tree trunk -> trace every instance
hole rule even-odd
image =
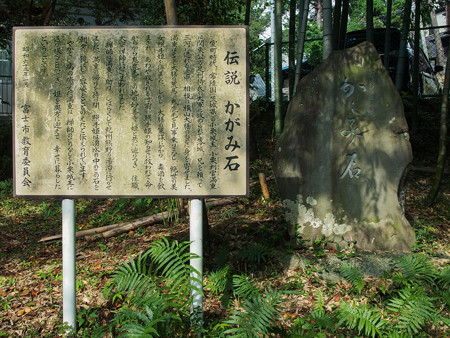
[[[322,13],[323,11],[322,0],[318,0],[315,2],[316,16],[316,21],[319,29],[322,28]]]
[[[420,0],[415,0],[415,12],[414,35],[414,46],[413,69],[412,86],[413,94],[413,100],[411,128],[411,133],[415,134],[417,130],[418,118],[418,108],[419,82],[419,68],[420,30]]]
[[[332,9],[331,0],[323,0],[323,61],[331,54],[333,48],[332,43],[333,43],[332,20]]]
[[[304,5],[302,8],[300,5],[300,11],[302,11],[302,15],[300,17],[301,21],[299,21],[299,25],[298,29],[299,29],[298,39],[297,52],[296,69],[295,76],[294,89],[293,96],[297,91],[297,87],[299,82],[301,78],[301,69],[304,51],[304,46],[306,34],[306,30],[308,17],[309,5],[309,0],[304,0],[299,3]]]
[[[246,0],[246,5],[245,20],[244,25],[248,25],[247,26],[250,24],[250,20],[251,4],[251,0]]]
[[[333,33],[334,31],[333,40],[333,50],[337,50],[338,49],[339,41],[340,25],[341,19],[342,1],[340,0],[335,0],[335,3],[333,13]]]
[[[175,0],[164,0],[165,7],[166,13],[167,24],[170,25],[177,25],[176,4]]]
[[[282,107],[283,103],[282,92],[282,0],[275,0],[275,19],[274,60],[275,65],[274,69],[275,77],[274,84],[275,88],[275,133],[277,137],[280,135],[283,129],[283,124]]]
[[[349,4],[349,0],[343,0],[342,5],[342,10],[340,24],[339,33],[339,37],[337,49],[342,51],[345,47],[346,34],[347,30],[348,16]]]
[[[410,18],[411,12],[411,6],[412,0],[405,0],[405,7],[403,15],[402,31],[400,44],[397,63],[396,69],[395,84],[396,88],[400,91],[402,87],[405,74],[405,70],[407,55],[407,39],[409,31]]]
[[[56,6],[56,0],[50,0],[47,6],[46,7],[44,16],[42,21],[42,25],[47,26],[49,25],[53,16],[54,11]]]
[[[290,3],[289,27],[289,52],[288,56],[289,68],[289,100],[291,100],[293,96],[294,91],[295,79],[295,39],[296,33],[295,29],[296,17],[296,4],[297,6],[296,0],[291,0]]]
[[[386,27],[385,34],[385,40],[384,57],[383,61],[385,68],[389,71],[390,62],[391,30],[392,7],[392,0],[387,0],[386,19],[386,24],[385,22]]]
[[[374,33],[373,14],[373,0],[367,0],[366,3],[366,40],[369,42],[374,43]]]
[[[426,205],[432,205],[435,201],[441,186],[442,181],[444,172],[446,156],[447,130],[447,120],[448,102],[450,82],[450,67],[449,63],[450,55],[450,48],[448,48],[447,55],[447,60],[445,72],[444,85],[442,97],[441,108],[440,133],[439,144],[439,148],[436,168],[436,172],[433,180],[433,184],[429,193],[425,201]]]
[[[443,47],[442,41],[440,36],[439,29],[432,29],[435,38],[436,56],[435,66],[444,66],[445,62],[444,48]],[[438,26],[435,10],[434,12],[434,8],[430,13],[432,26]]]

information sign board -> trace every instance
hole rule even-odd
[[[243,26],[214,27],[200,26],[174,26],[170,27],[142,27],[42,28],[22,27],[14,29],[13,39],[14,61],[14,191],[16,196],[33,197],[95,197],[118,196],[131,197],[142,196],[165,197],[247,196],[248,192],[248,30]]]

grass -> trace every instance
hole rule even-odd
[[[258,186],[251,188],[251,197],[227,207],[209,209],[208,214],[211,230],[209,246],[215,249],[205,253],[205,310],[206,330],[210,332],[226,318],[226,314],[238,304],[232,301],[225,303],[221,300],[222,294],[213,291],[209,277],[228,265],[230,273],[246,276],[260,287],[269,286],[297,294],[284,296],[280,322],[290,332],[331,335],[339,331],[359,333],[357,328],[338,329],[335,319],[322,327],[320,316],[336,316],[341,301],[374,306],[384,310],[393,291],[392,279],[384,277],[361,279],[358,273],[352,274],[352,262],[347,265],[340,282],[330,282],[324,276],[336,267],[322,264],[325,257],[336,256],[344,263],[354,259],[362,259],[362,254],[354,250],[338,252],[327,248],[325,240],[310,247],[301,242],[291,242],[287,237],[280,204],[277,200],[275,182],[271,181],[269,187],[272,198],[263,200]],[[0,332],[6,335],[33,334],[51,337],[61,333],[61,309],[61,243],[46,245],[37,243],[39,238],[60,232],[60,206],[58,201],[43,201],[37,204],[21,199],[14,199],[4,191],[0,204],[2,231],[9,240],[2,243],[0,289],[1,300],[0,307]],[[188,220],[181,220],[177,223],[160,224],[112,239],[93,243],[77,241],[77,278],[79,325],[86,336],[109,322],[124,301],[116,296],[114,300],[105,298],[102,293],[113,271],[120,263],[146,249],[151,242],[165,236],[171,239],[186,240],[188,235]],[[430,209],[421,205],[431,174],[415,172],[408,182],[407,211],[416,220],[414,226],[418,240],[413,252],[426,254],[437,268],[448,263],[450,249],[449,244],[448,220],[450,216],[449,203],[449,187],[447,182],[437,204]],[[120,220],[131,219],[160,210],[160,203],[156,201],[146,202],[148,210],[128,200],[105,199],[101,200],[77,200],[77,224],[79,229],[103,225]],[[297,253],[311,259],[291,268],[282,264],[282,257]],[[424,325],[423,334],[442,336],[447,334],[448,326]],[[255,171],[268,171],[269,163],[258,162]],[[316,307],[318,296],[323,304],[322,311]]]
[[[398,260],[380,255],[375,258],[386,261],[386,274],[368,277],[361,263],[367,256],[351,247],[342,250],[330,249],[325,241],[317,241],[310,246],[299,238],[293,241],[288,237],[282,209],[278,196],[276,182],[272,180],[268,183],[270,198],[264,199],[258,184],[251,187],[249,197],[228,206],[209,208],[208,218],[211,229],[209,240],[205,247],[204,283],[205,287],[205,331],[210,334],[225,330],[224,321],[242,308],[241,299],[228,292],[228,286],[220,281],[221,276],[241,275],[261,291],[269,288],[284,291],[276,326],[294,336],[314,337],[371,335],[378,330],[360,323],[366,317],[376,323],[387,321],[391,327],[401,324],[399,317],[391,310],[399,307],[400,301],[414,300],[417,294],[401,291],[406,287],[398,274]],[[59,200],[43,200],[38,202],[12,197],[12,180],[0,182],[0,230],[2,234],[0,245],[0,336],[59,336],[63,333],[62,318],[61,243],[43,244],[38,242],[40,238],[61,233],[61,205]],[[105,297],[104,291],[111,282],[111,276],[118,266],[145,251],[154,242],[164,237],[172,240],[185,241],[189,236],[189,219],[174,219],[166,224],[155,224],[111,239],[94,242],[77,241],[77,302],[79,335],[88,337],[107,325],[119,310],[126,305],[127,297],[121,294]],[[450,261],[450,183],[447,175],[437,203],[432,208],[422,205],[432,177],[429,172],[414,171],[409,175],[406,209],[418,238],[413,253],[425,255],[436,271],[443,271]],[[153,199],[77,199],[76,204],[76,224],[78,231],[129,220],[163,211],[168,207],[167,202]],[[258,182],[258,173],[263,172],[267,177],[271,175],[271,155],[273,151],[273,140],[267,134],[261,145],[261,159],[251,162],[250,182]],[[450,334],[448,325],[441,321],[434,322],[425,318],[418,332],[411,331],[411,336],[429,336],[444,337]],[[414,284],[417,290],[421,289],[423,299],[431,299],[429,306],[438,306],[443,317],[448,318],[449,309],[432,285]],[[343,314],[351,314],[356,321],[347,322]],[[344,304],[354,304],[353,309]]]

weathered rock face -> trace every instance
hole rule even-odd
[[[415,240],[414,232],[402,212],[397,193],[400,181],[406,167],[413,160],[407,125],[404,115],[401,99],[381,61],[375,48],[369,43],[363,43],[350,49],[334,52],[320,67],[301,80],[296,96],[291,100],[285,120],[285,127],[278,141],[275,157],[274,168],[287,221],[291,226],[291,235],[297,232],[307,239],[334,238],[335,242],[356,240],[359,248],[365,250],[409,251]]]

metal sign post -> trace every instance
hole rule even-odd
[[[63,272],[63,323],[69,326],[67,332],[72,334],[76,334],[76,284],[75,249],[75,201],[71,199],[62,199],[62,250]]]
[[[190,242],[191,240],[190,251],[191,253],[200,257],[192,259],[191,258],[190,265],[199,272],[197,273],[193,273],[192,276],[200,281],[192,281],[191,285],[195,287],[192,291],[192,296],[193,300],[191,310],[191,321],[194,326],[200,326],[203,318],[203,305],[202,286],[203,262],[203,205],[201,199],[190,199]]]

